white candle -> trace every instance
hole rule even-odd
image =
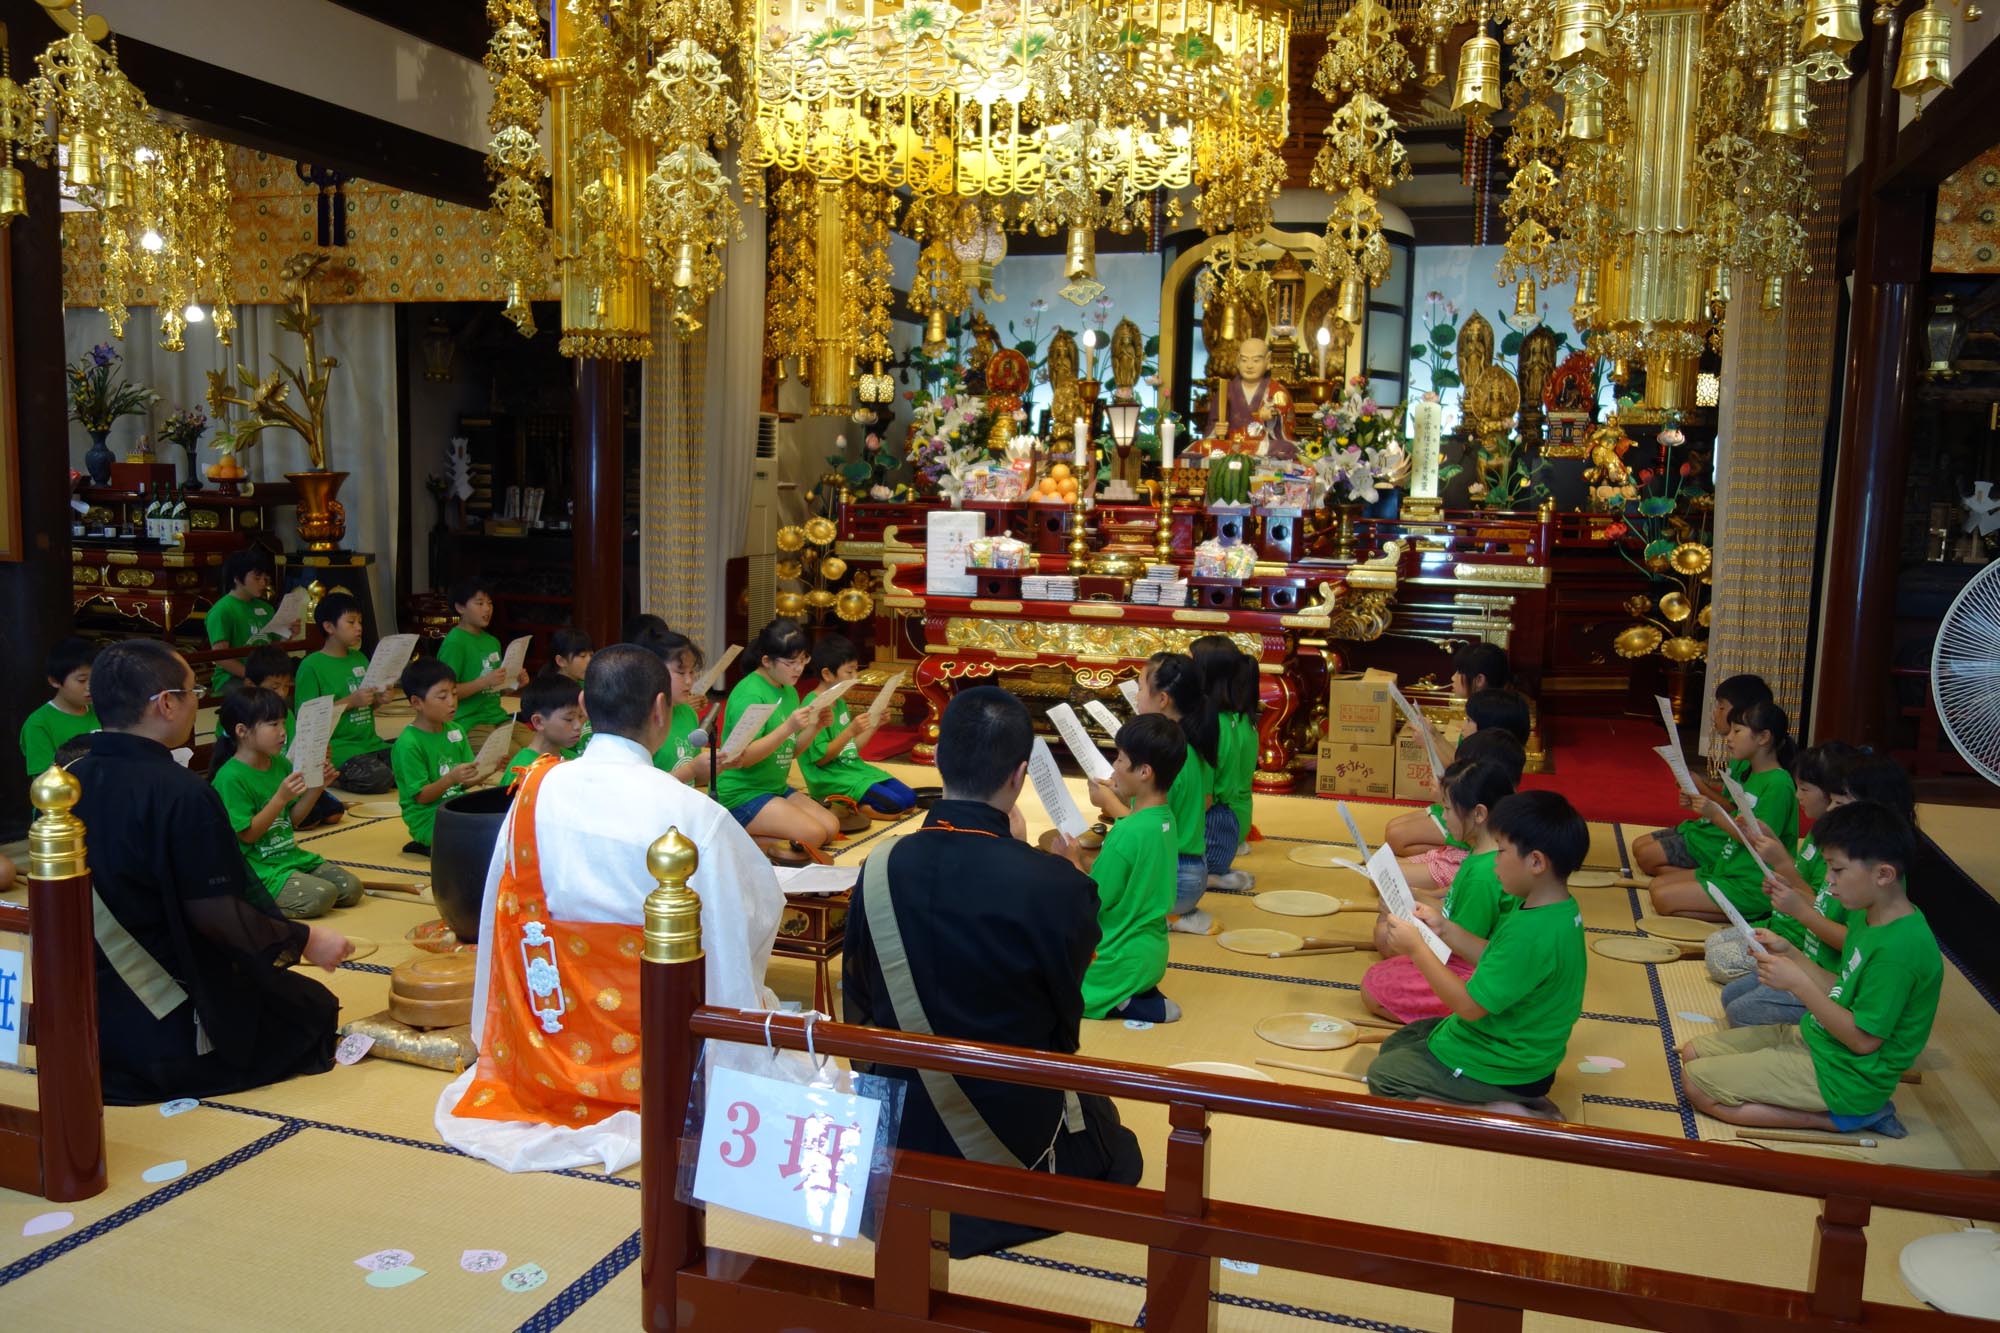
[[[1174,465],[1175,424],[1169,416],[1163,420],[1161,426],[1162,470],[1170,470]]]
[[[1086,418],[1077,418],[1074,424],[1075,456],[1075,468],[1080,472],[1087,467],[1086,461],[1088,449],[1088,423]]]
[[[1323,326],[1316,331],[1317,353],[1317,378],[1324,380],[1326,376],[1326,364],[1330,339],[1330,331]]]

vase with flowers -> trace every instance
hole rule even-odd
[[[181,407],[172,412],[161,426],[160,434],[167,441],[183,449],[188,457],[183,488],[191,491],[202,489],[201,474],[195,463],[199,441],[208,428],[209,417],[198,407]]]
[[[105,442],[118,417],[146,414],[158,398],[154,391],[129,381],[121,372],[122,359],[110,344],[99,344],[66,368],[70,418],[81,424],[93,442],[84,459],[93,485],[108,486],[114,455]]]
[[[1365,508],[1396,488],[1408,476],[1410,461],[1390,410],[1380,408],[1366,392],[1366,378],[1357,376],[1345,387],[1340,399],[1328,402],[1319,414],[1321,434],[1301,451],[1313,467],[1313,491],[1316,502],[1330,508],[1336,519],[1335,559],[1356,559],[1360,550],[1356,524]]]

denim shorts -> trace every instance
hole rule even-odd
[[[730,812],[741,826],[747,830],[756,816],[770,801],[787,799],[792,794],[793,788],[787,787],[777,792],[761,794],[750,798],[739,805],[730,808]]]
[[[1695,858],[1687,847],[1684,834],[1677,828],[1653,830],[1652,838],[1669,865],[1674,867],[1694,869],[1697,865]]]

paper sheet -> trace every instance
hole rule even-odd
[[[1139,705],[1139,687],[1136,680],[1127,679],[1119,682],[1118,688],[1129,706],[1136,715]]]
[[[815,694],[811,705],[813,709],[829,708],[858,683],[858,677],[838,681]]]
[[[857,865],[840,866],[816,865],[794,867],[778,867],[775,873],[780,889],[787,894],[834,893],[849,890],[857,883],[861,867]]]
[[[1672,703],[1665,697],[1656,695],[1655,699],[1670,742],[1678,749],[1680,744],[1680,738],[1677,724],[1674,719]]]
[[[526,655],[532,642],[532,635],[526,635],[515,638],[506,646],[500,668],[503,678],[503,689],[515,688],[525,665]]]
[[[291,589],[280,602],[265,627],[266,635],[272,641],[285,641],[294,637],[300,625],[309,595],[309,589],[303,585]]]
[[[1725,826],[1734,838],[1744,847],[1758,867],[1762,876],[1770,877],[1773,873],[1769,866],[1765,863],[1739,823],[1725,812],[1723,818]]]
[[[327,747],[335,719],[334,698],[329,695],[315,698],[298,707],[292,745],[288,755],[294,771],[304,775],[309,787],[319,786],[327,756]]]
[[[1069,837],[1078,837],[1089,827],[1068,788],[1045,740],[1038,737],[1034,740],[1028,767],[1029,779],[1044,810],[1056,828]]]
[[[1743,937],[1749,949],[1758,956],[1768,956],[1768,951],[1756,938],[1753,930],[1732,901],[1711,882],[1705,882],[1704,887],[1711,898]]]
[[[1056,728],[1063,741],[1079,764],[1086,776],[1100,782],[1108,781],[1111,775],[1111,765],[1106,761],[1073,709],[1066,703],[1050,707],[1047,716]]]
[[[1384,909],[1392,916],[1412,922],[1418,930],[1426,945],[1441,963],[1447,961],[1451,953],[1450,947],[1415,915],[1415,899],[1392,849],[1385,843],[1369,858],[1368,871],[1380,895]]]
[[[1097,700],[1089,700],[1084,705],[1085,709],[1104,731],[1107,737],[1114,741],[1121,724],[1117,718],[1105,704]]]
[[[1349,831],[1360,858],[1365,863],[1370,859],[1370,851],[1345,801],[1336,802],[1338,811]]]
[[[1722,775],[1722,782],[1731,799],[1737,813],[1746,815],[1754,814],[1758,798],[1749,794],[1737,779],[1725,769]]]
[[[885,717],[897,691],[907,676],[907,671],[899,671],[884,684],[878,691],[868,710],[868,716],[872,725],[879,726]]]
[[[966,545],[985,534],[985,514],[952,510],[933,510],[927,514],[926,550],[926,592],[931,595],[970,596],[977,592],[977,576],[966,569]]]
[[[1441,782],[1446,766],[1427,718],[1401,692],[1394,682],[1388,684],[1389,692],[1409,725],[1418,732],[1431,766],[1434,780]]]
[[[722,677],[723,673],[742,651],[742,646],[732,644],[712,663],[708,666],[690,687],[688,696],[692,699],[698,699],[706,695]]]
[[[726,736],[721,751],[722,758],[733,757],[754,740],[775,708],[775,704],[748,705],[736,719]]]
[[[418,643],[418,634],[398,634],[385,636],[379,640],[362,682],[362,688],[390,690],[395,689]]]
[[[1685,794],[1699,798],[1703,795],[1696,785],[1682,753],[1677,745],[1654,747],[1655,751],[1670,768],[1681,791]]]
[[[498,773],[515,751],[512,725],[501,724],[489,735],[473,760],[484,776]]]

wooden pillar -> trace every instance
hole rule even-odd
[[[577,359],[573,413],[574,557],[575,571],[574,622],[599,648],[619,641],[623,628],[623,604],[625,481],[623,406],[624,362],[603,359]]]
[[[673,828],[649,850],[648,867],[661,886],[645,900],[644,947],[640,966],[641,1096],[641,1240],[642,1327],[649,1333],[666,1333],[681,1326],[682,1313],[676,1291],[676,1273],[701,1259],[705,1244],[703,1211],[676,1198],[683,1127],[701,1043],[689,1033],[689,1022],[705,1000],[705,963],[701,944],[699,899],[686,885],[699,864],[694,845]]]
[[[8,469],[0,501],[19,504],[24,548],[19,561],[0,561],[0,623],[9,627],[10,650],[0,654],[0,734],[12,741],[27,714],[49,697],[42,664],[48,648],[71,631],[73,621],[68,496],[69,449],[63,368],[64,336],[60,265],[61,243],[59,203],[54,171],[22,163],[28,214],[0,231],[0,355],[9,358],[13,410],[0,394],[0,440],[12,438],[13,450],[0,449],[0,468]],[[17,70],[58,33],[44,11],[29,0],[0,0],[0,21],[8,24]],[[11,840],[22,833],[29,815],[28,778],[17,760],[0,765],[0,838]]]
[[[1909,419],[1916,365],[1917,310],[1929,249],[1928,229],[1934,195],[1924,187],[1886,191],[1879,188],[1896,155],[1900,96],[1893,84],[1904,19],[1901,11],[1886,25],[1872,29],[1853,295],[1848,334],[1836,479],[1830,511],[1813,736],[1882,745],[1890,727],[1894,604],[1910,448]]]

